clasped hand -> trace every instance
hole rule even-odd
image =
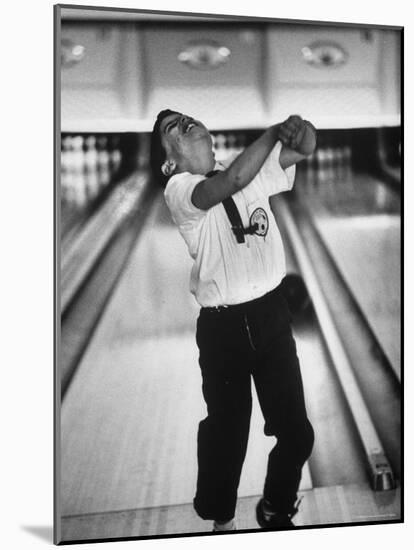
[[[283,145],[304,155],[308,155],[312,153],[316,144],[316,131],[311,123],[303,119],[298,115],[291,115],[284,122],[280,124],[279,131],[279,138]]]

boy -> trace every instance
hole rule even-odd
[[[265,422],[264,434],[276,436],[277,442],[269,456],[263,496],[257,504],[256,515],[260,527],[275,529],[291,527],[303,465],[311,453],[314,439],[313,429],[306,414],[301,376],[290,324],[290,315],[279,286],[285,274],[285,261],[282,240],[269,204],[269,196],[292,188],[296,163],[312,153],[316,145],[316,132],[312,125],[298,116],[292,116],[282,123],[269,128],[227,167],[215,162],[211,135],[201,122],[175,111],[165,110],[159,113],[153,129],[151,148],[151,165],[154,175],[165,188],[164,195],[173,219],[186,243],[194,262],[191,274],[190,289],[201,307],[196,334],[202,378],[202,388],[209,415],[198,425],[198,476],[194,507],[200,518],[214,520],[214,531],[233,530],[238,486],[247,446],[251,409],[251,377],[254,381]]]

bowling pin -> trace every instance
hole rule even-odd
[[[107,137],[101,134],[97,139],[97,149],[98,161],[97,159],[98,171],[99,183],[100,187],[104,187],[108,184],[110,180],[109,161],[109,153],[107,149]]]
[[[215,156],[217,161],[219,162],[225,160],[227,155],[225,146],[226,144],[226,139],[224,135],[222,134],[217,134],[215,141],[215,149],[216,153]]]
[[[83,140],[82,136],[79,135],[74,137],[72,141],[73,147],[72,164],[73,186],[75,194],[74,198],[77,208],[82,209],[86,205],[87,201],[86,185],[84,175],[84,163]]]
[[[62,202],[70,202],[70,195],[69,191],[70,185],[70,173],[69,169],[70,147],[70,136],[66,136],[61,138],[61,154],[60,175],[61,197]]]
[[[332,183],[333,183],[335,179],[334,166],[334,153],[332,147],[327,147],[325,151],[326,159],[326,178],[327,182]]]
[[[320,148],[316,150],[317,168],[317,179],[318,183],[325,183],[327,178],[326,169],[326,152],[324,148]]]
[[[120,141],[119,136],[112,136],[110,139],[109,164],[110,168],[111,176],[117,172],[119,168],[121,160],[121,153],[119,149]]]
[[[96,148],[96,139],[94,135],[91,135],[86,138],[85,143],[86,148],[85,153],[85,173],[86,187],[88,198],[91,199],[95,198],[99,192],[98,167],[97,160],[98,162],[98,154]]]
[[[66,152],[64,157],[65,171],[64,181],[65,189],[65,196],[69,205],[74,207],[76,204],[76,191],[75,186],[73,166],[74,166],[73,160],[74,156],[73,136],[67,136],[65,141],[66,145]]]

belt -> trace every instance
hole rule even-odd
[[[201,307],[201,313],[205,312],[209,314],[216,313],[234,313],[247,310],[276,297],[282,294],[281,284],[274,289],[270,291],[264,295],[253,300],[237,304],[227,305],[222,305],[214,307]]]

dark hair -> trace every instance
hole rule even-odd
[[[181,114],[176,111],[173,111],[169,109],[165,109],[158,113],[157,118],[154,124],[151,136],[150,159],[150,166],[153,177],[163,188],[167,185],[168,177],[163,174],[161,168],[166,158],[166,152],[162,144],[161,138],[160,127],[162,120],[166,117],[172,114]]]

